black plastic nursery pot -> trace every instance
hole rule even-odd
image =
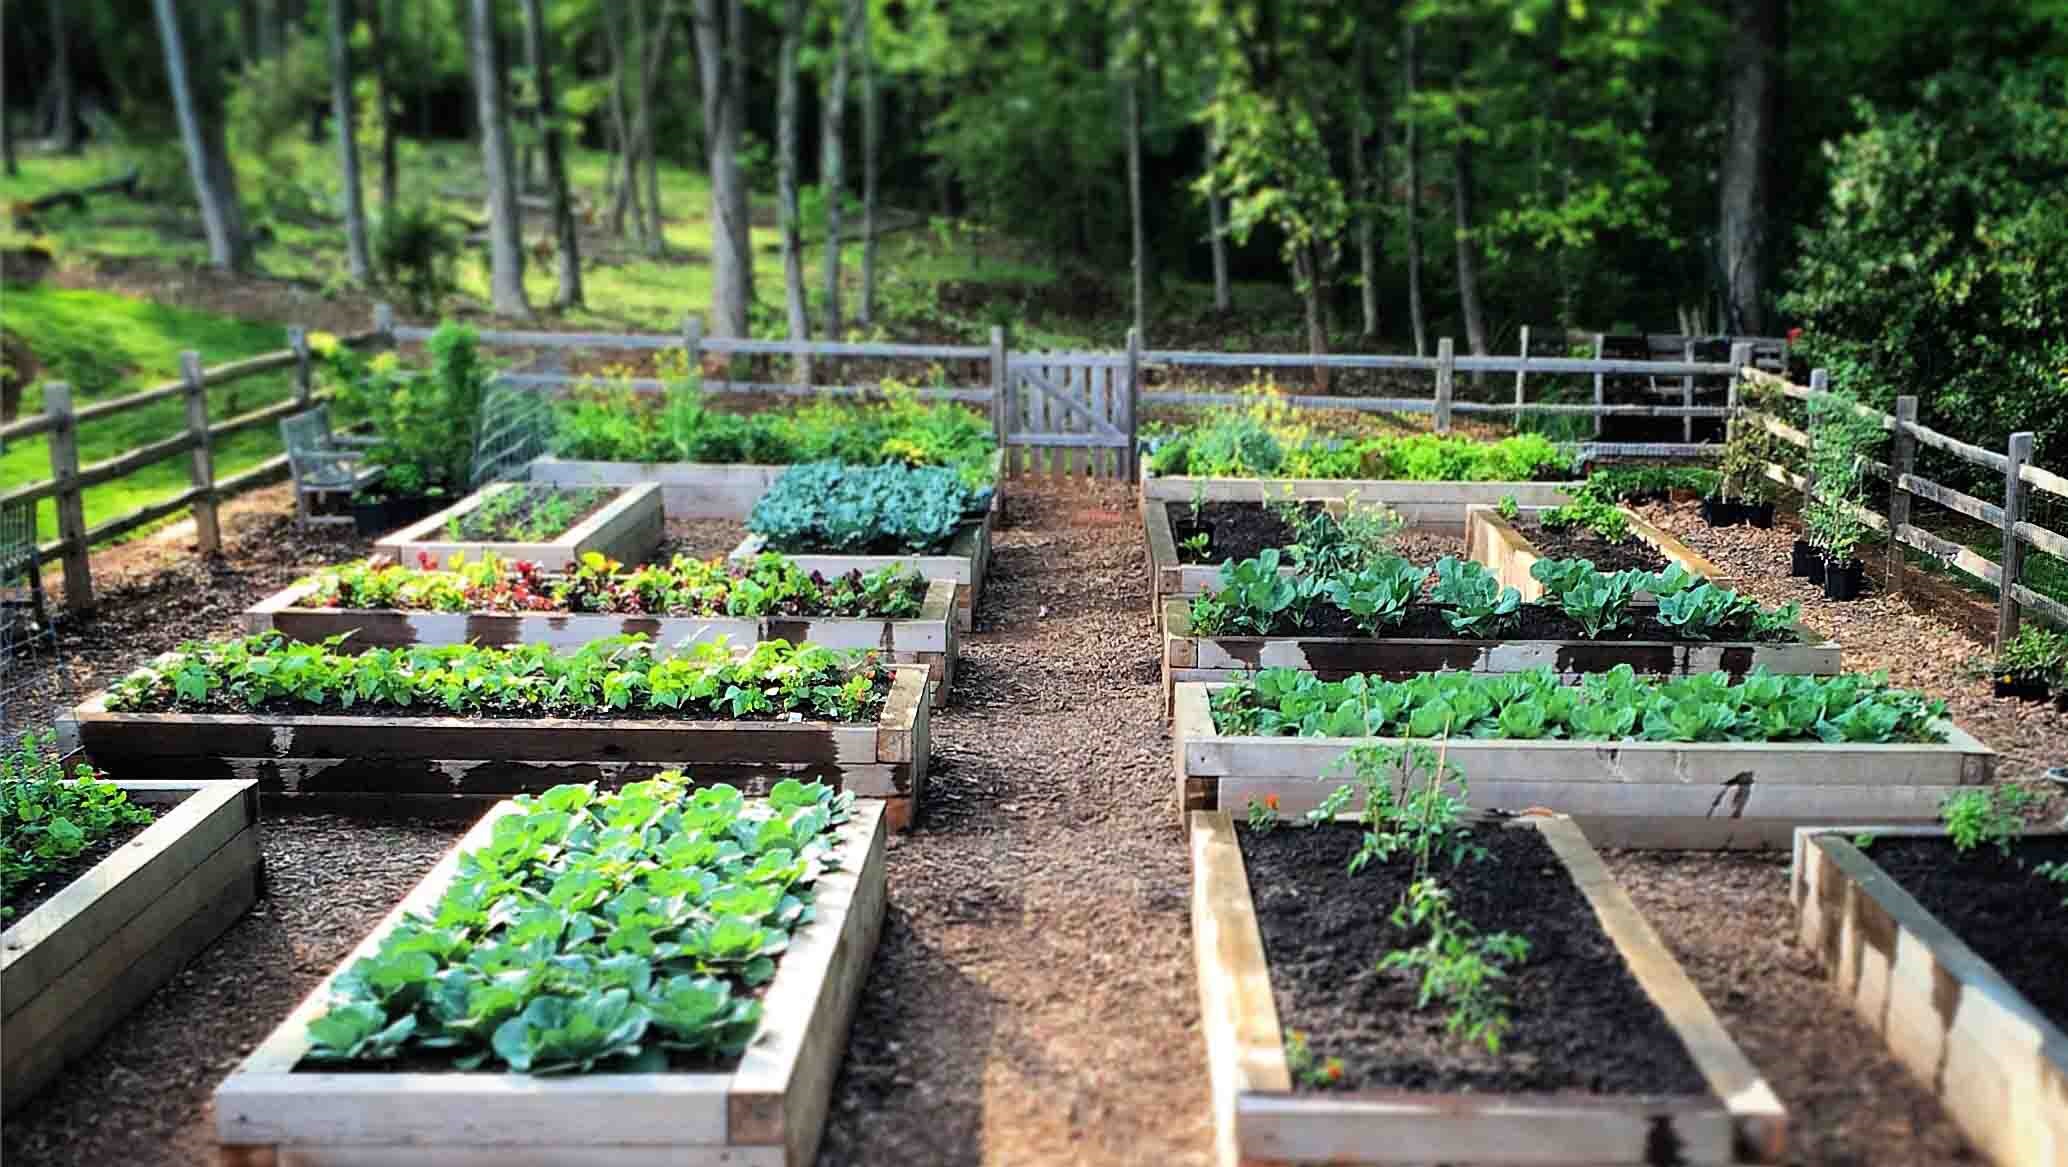
[[[2001,675],[1992,678],[1992,695],[1998,698],[2008,698],[2029,702],[2042,702],[2049,699],[2049,687],[2043,680],[2009,677]],[[2059,696],[2068,697],[2068,692]]]
[[[1849,560],[1842,564],[1826,562],[1823,575],[1823,591],[1826,598],[1835,601],[1849,601],[1857,599],[1862,592],[1864,584],[1864,566],[1859,560]]]
[[[1740,521],[1762,529],[1771,529],[1774,524],[1775,504],[1771,502],[1748,504],[1741,507]]]
[[[355,499],[352,504],[352,513],[357,533],[364,536],[381,536],[430,515],[443,500],[434,496],[407,496],[378,499],[374,501]]]
[[[1744,509],[1741,505],[1712,498],[1704,498],[1700,505],[1700,513],[1704,522],[1713,527],[1722,527],[1734,525],[1741,521]]]
[[[1793,542],[1791,549],[1791,576],[1798,578],[1806,578],[1814,582],[1821,582],[1824,574],[1822,553],[1815,546],[1803,539],[1798,539]]]

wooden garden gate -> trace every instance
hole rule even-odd
[[[1134,472],[1137,399],[1128,355],[1054,352],[1010,355],[1006,363],[1001,407],[1006,473],[1131,478]]]

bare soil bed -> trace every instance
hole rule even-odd
[[[1869,858],[1990,965],[2039,1010],[2058,1024],[2068,1024],[2068,977],[2062,976],[2061,955],[2068,950],[2068,913],[2061,902],[2068,890],[2033,873],[2038,864],[2068,862],[2068,837],[2018,840],[2007,854],[1988,844],[1962,855],[1945,839],[1878,838],[1866,852]]]
[[[937,716],[928,809],[890,852],[891,909],[834,1094],[821,1164],[1207,1164],[1211,1127],[1190,941],[1186,843],[1170,811],[1169,765],[1137,510],[1124,489],[1043,491],[1013,480],[995,551],[997,569],[964,652],[955,705]],[[420,876],[460,831],[460,824],[357,820],[268,812],[264,828],[270,894],[212,950],[138,1011],[0,1137],[7,1164],[208,1163],[212,1147],[208,1092]],[[1832,1167],[1916,1167],[1972,1161],[1949,1122],[1829,991],[1811,956],[1793,946],[1786,856],[1621,854],[1610,864],[1791,1110],[1796,1164]],[[102,617],[66,631],[67,667],[27,661],[35,700],[9,704],[7,718],[40,718],[186,637],[233,632],[241,609],[319,564],[365,552],[365,540],[294,529],[287,494],[276,489],[229,508],[224,561],[198,563],[176,537],[105,558]],[[1930,617],[1878,599],[1859,605],[1860,627],[1811,606],[1810,624],[1862,641],[1863,661],[1953,699],[1955,716],[2007,755],[2006,768],[2027,777],[2062,754],[2062,716],[1989,699],[1987,683],[1959,676],[1959,659],[1979,649]],[[1761,600],[1808,599],[1808,589],[1784,579],[1788,534],[1737,530],[1693,543],[1759,582]],[[710,556],[738,542],[737,524],[671,524],[678,550]],[[1407,536],[1400,550],[1420,561],[1457,549],[1457,541]],[[1732,540],[1757,548],[1758,556],[1730,554]]]
[[[1614,542],[1593,531],[1578,527],[1558,529],[1547,527],[1539,517],[1524,515],[1512,520],[1517,529],[1546,557],[1556,559],[1577,558],[1590,559],[1603,573],[1628,569],[1649,572],[1663,571],[1670,562],[1651,545],[1633,535]]]

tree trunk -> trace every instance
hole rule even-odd
[[[672,4],[664,4],[656,24],[649,30],[644,21],[644,0],[635,0],[634,12],[638,23],[636,37],[639,46],[640,76],[639,107],[635,125],[638,161],[644,168],[645,194],[644,202],[645,226],[643,232],[648,256],[658,258],[666,253],[666,243],[662,232],[655,141],[657,117],[655,83],[671,24]],[[636,165],[632,172],[635,177],[640,173]]]
[[[1329,351],[1327,326],[1324,320],[1323,300],[1325,296],[1319,246],[1313,242],[1297,246],[1293,255],[1294,276],[1302,296],[1309,351],[1314,356],[1326,355]],[[1312,383],[1315,393],[1327,394],[1330,382],[1329,369],[1316,365],[1312,370]]]
[[[521,240],[521,207],[518,199],[506,94],[506,72],[496,22],[496,0],[470,0],[469,11],[472,40],[472,59],[486,183],[488,188],[492,308],[499,316],[530,316],[530,311],[523,279],[524,257]]]
[[[1146,323],[1146,285],[1145,226],[1143,216],[1141,139],[1142,129],[1139,65],[1137,61],[1129,74],[1126,96],[1127,171],[1131,243],[1132,307],[1133,326],[1139,343],[1146,346],[1148,342]]]
[[[1731,0],[1733,28],[1728,61],[1730,120],[1720,179],[1721,209],[1720,238],[1726,309],[1725,332],[1738,335],[1756,335],[1764,329],[1763,290],[1768,262],[1766,228],[1772,181],[1771,159],[1779,109],[1786,0]]]
[[[176,0],[153,0],[174,104],[214,266],[227,270],[244,271],[250,269],[252,256],[236,184],[223,141],[221,101],[212,70],[191,68]]]
[[[49,0],[48,8],[52,45],[52,78],[55,91],[55,108],[52,139],[58,151],[69,154],[77,152],[81,144],[75,92],[75,81],[70,63],[69,36],[65,8],[75,0]]]
[[[1372,220],[1372,193],[1365,153],[1366,141],[1361,131],[1353,128],[1349,148],[1352,203],[1356,217],[1356,248],[1358,256],[1362,318],[1361,336],[1375,338],[1379,329],[1379,309],[1377,291],[1377,257],[1375,233]]]
[[[1207,195],[1210,229],[1209,239],[1213,278],[1213,301],[1216,312],[1228,312],[1232,306],[1226,238],[1226,202],[1217,192],[1217,182]],[[1218,144],[1214,133],[1210,127],[1207,132],[1206,166],[1209,176],[1213,175],[1218,161]]]
[[[348,270],[354,283],[369,283],[372,275],[362,191],[356,130],[356,104],[353,91],[353,65],[350,48],[351,0],[329,0],[329,60],[331,76],[332,114],[340,161],[344,200],[343,208],[348,248]]]
[[[622,26],[622,0],[606,0],[603,12],[606,45],[611,71],[610,104],[613,134],[617,152],[609,167],[611,198],[607,221],[608,232],[622,239],[625,234],[627,209],[636,198],[636,147],[628,115],[625,69],[629,55]],[[645,221],[643,213],[636,213],[633,220],[643,235]]]
[[[387,18],[386,7],[390,0],[366,0],[366,17],[369,26],[371,58],[375,74],[380,140],[380,198],[383,215],[393,212],[398,199],[397,136],[394,129],[394,107],[388,64]]]
[[[866,327],[873,324],[876,290],[877,212],[878,155],[880,150],[881,114],[871,42],[869,4],[864,0],[860,4],[861,16],[856,32],[861,74],[863,133],[863,184],[861,280],[862,285],[858,315],[859,323]]]
[[[781,252],[784,271],[789,338],[794,341],[809,341],[810,333],[806,310],[797,179],[798,149],[798,56],[805,18],[805,0],[786,0],[778,69],[778,189],[780,212]],[[794,365],[794,379],[800,384],[811,383],[810,358],[799,354]]]
[[[1422,249],[1420,233],[1420,207],[1421,183],[1418,127],[1413,108],[1418,84],[1418,51],[1415,25],[1409,21],[1404,28],[1403,57],[1404,91],[1403,108],[1408,114],[1404,126],[1404,209],[1409,307],[1415,352],[1418,357],[1428,355],[1427,333],[1422,294]]]
[[[745,22],[743,0],[698,0],[695,19],[696,45],[705,130],[707,168],[711,189],[712,257],[713,281],[711,331],[715,337],[744,337],[748,330],[748,306],[753,296],[747,194],[738,160],[745,96]]]
[[[847,0],[833,35],[834,61],[830,84],[823,103],[822,134],[822,184],[826,207],[826,248],[824,264],[825,336],[830,340],[839,340],[843,330],[840,282],[841,261],[842,201],[845,191],[844,158],[844,123],[848,92],[851,41],[858,26],[866,20],[867,0]]]
[[[13,123],[6,101],[6,90],[4,78],[4,53],[0,53],[0,168],[9,178],[18,175],[18,167],[13,130]],[[7,420],[12,420],[11,414]]]
[[[1478,248],[1472,236],[1474,176],[1470,141],[1460,133],[1453,147],[1453,189],[1454,235],[1459,296],[1470,351],[1474,355],[1487,355],[1489,351],[1486,327],[1478,288]],[[1461,131],[1465,116],[1460,113]]]
[[[557,250],[558,289],[555,304],[563,310],[583,303],[578,233],[565,161],[563,137],[548,52],[542,0],[523,0],[526,35],[527,61],[534,78],[541,143]]]

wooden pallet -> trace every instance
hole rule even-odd
[[[1796,625],[1797,642],[1554,640],[1485,640],[1405,637],[1193,636],[1189,600],[1175,598],[1164,601],[1162,666],[1167,713],[1177,684],[1188,682],[1219,682],[1263,668],[1294,668],[1332,681],[1356,674],[1402,679],[1428,672],[1451,670],[1490,674],[1523,672],[1549,666],[1568,682],[1626,664],[1643,675],[1671,677],[1722,671],[1739,677],[1758,667],[1777,674],[1830,676],[1841,672],[1840,644]]]
[[[406,913],[428,911],[450,884],[461,854],[485,844],[496,821],[516,808],[507,802],[491,811],[215,1092],[220,1161],[227,1167],[488,1167],[564,1167],[572,1164],[805,1167],[813,1162],[852,1017],[881,931],[887,901],[884,815],[877,803],[859,802],[841,832],[841,866],[817,879],[814,920],[796,932],[762,998],[762,1031],[731,1072],[569,1075],[543,1078],[503,1073],[326,1073],[295,1070],[309,1049],[307,1024],[326,1009],[334,979],[357,959],[372,954]]]
[[[428,555],[434,566],[443,567],[457,554],[476,561],[491,553],[508,559],[533,561],[548,571],[559,571],[591,551],[628,565],[644,564],[660,544],[664,534],[665,522],[660,489],[652,485],[628,487],[609,503],[556,538],[535,542],[454,541],[445,537],[446,522],[471,511],[501,492],[524,488],[522,483],[494,483],[437,513],[379,539],[374,551],[406,566],[418,566],[421,555]]]
[[[1515,810],[1540,806],[1571,817],[1601,846],[1672,849],[1787,847],[1797,826],[1863,821],[1922,822],[1935,821],[1941,799],[1963,786],[1984,785],[1993,779],[1997,753],[1949,722],[1940,723],[1948,741],[1920,744],[1768,743],[1451,739],[1446,754],[1467,778],[1473,808]],[[1394,739],[1221,736],[1212,724],[1207,685],[1191,682],[1177,685],[1173,764],[1180,810],[1243,810],[1251,798],[1277,795],[1282,817],[1302,815],[1347,781],[1341,755],[1362,744],[1403,744]]]
[[[4,1000],[4,1019],[0,1019],[0,1100],[9,1111],[26,1102],[69,1061],[87,1051],[129,1011],[177,973],[254,903],[261,877],[256,784],[250,781],[120,780],[132,801],[159,810],[156,821],[0,934],[0,1000]]]
[[[758,794],[783,777],[823,781],[863,798],[884,800],[893,830],[908,828],[923,798],[929,747],[928,668],[895,664],[893,684],[877,721],[870,723],[644,719],[600,720],[549,718],[501,719],[421,716],[124,713],[107,711],[104,693],[97,693],[74,711],[78,740],[92,763],[116,778],[165,772],[255,780],[266,794],[343,805],[374,803],[391,806],[503,797],[583,780],[617,784],[680,768],[700,783],[727,782]]]
[[[948,580],[929,581],[920,613],[914,618],[663,616],[551,612],[445,612],[297,607],[316,585],[307,580],[276,593],[245,610],[242,623],[249,632],[277,631],[292,640],[311,643],[348,632],[342,651],[413,645],[477,644],[482,645],[547,644],[571,650],[600,639],[627,634],[642,635],[669,649],[725,639],[738,648],[773,639],[845,650],[875,648],[896,662],[928,665],[934,706],[946,704],[958,653],[959,637],[954,617],[958,585]]]
[[[1535,563],[1546,557],[1520,530],[1499,515],[1493,506],[1475,505],[1466,507],[1466,535],[1469,557],[1490,569],[1502,585],[1516,587],[1524,602],[1537,602],[1544,594],[1543,585],[1530,574]],[[1713,582],[1728,583],[1733,577],[1670,533],[1654,525],[1628,507],[1619,507],[1630,526],[1632,536],[1651,546],[1670,563],[1677,564],[1691,574]],[[1546,507],[1524,507],[1525,512],[1541,513]]]
[[[833,576],[855,571],[868,572],[891,566],[911,568],[928,580],[948,580],[956,583],[956,628],[964,632],[972,631],[974,614],[988,570],[993,529],[1002,505],[1000,496],[994,493],[989,509],[980,517],[966,519],[946,549],[933,555],[855,555],[831,553],[785,553],[801,570]],[[727,557],[733,563],[747,563],[766,548],[759,535],[749,535]]]
[[[1580,482],[1445,482],[1382,480],[1197,478],[1181,476],[1149,476],[1144,462],[1142,502],[1225,501],[1257,501],[1290,498],[1306,500],[1345,500],[1354,495],[1358,503],[1382,503],[1399,513],[1408,526],[1460,533],[1465,530],[1465,506],[1472,504],[1494,505],[1512,495],[1521,505],[1554,506],[1566,504]]]
[[[1791,886],[1801,942],[1821,963],[1856,1014],[1888,1043],[1891,1051],[1939,1101],[1971,1140],[1999,1167],[2032,1167],[2068,1163],[2068,1033],[2040,1012],[1953,933],[1849,840],[1862,831],[1880,837],[1945,837],[1940,828],[1864,826],[1802,830],[1795,835]]]
[[[1292,1087],[1261,934],[1232,818],[1225,810],[1189,814],[1193,879],[1192,924],[1215,1128],[1217,1163],[1229,1167],[1302,1162],[1592,1167],[1673,1162],[1693,1165],[1779,1162],[1786,1147],[1787,1116],[1776,1095],[1734,1043],[1661,940],[1609,875],[1578,826],[1557,817],[1516,819],[1511,829],[1538,829],[1586,899],[1631,972],[1678,1035],[1710,1089],[1704,1096],[1642,1096],[1433,1094],[1407,1091],[1297,1092]],[[1660,1146],[1675,1148],[1670,1160],[1659,1157]]]

